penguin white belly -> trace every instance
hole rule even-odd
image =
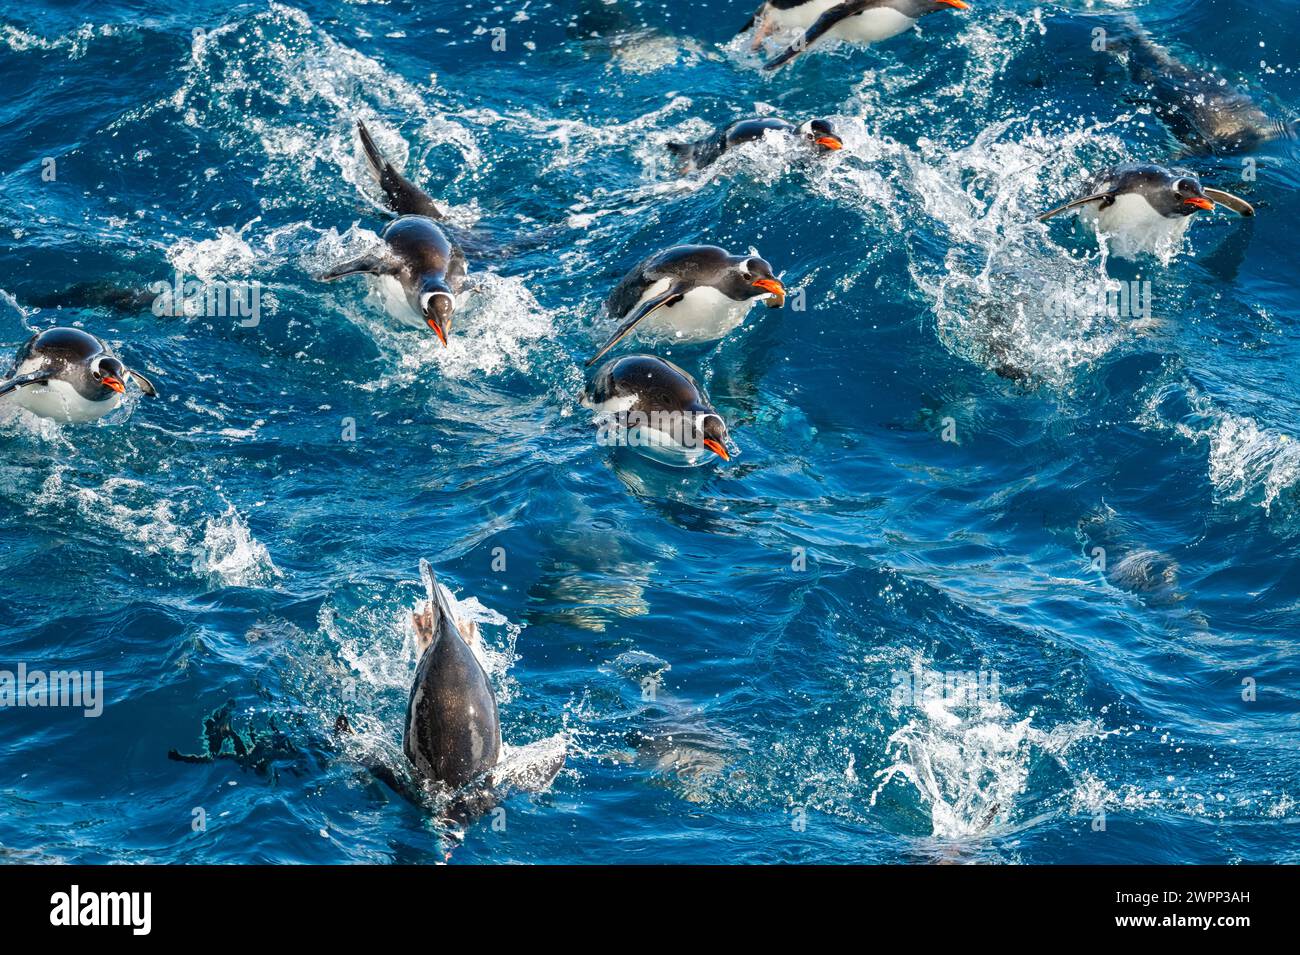
[[[686,293],[683,298],[671,306],[658,309],[640,323],[637,330],[642,335],[683,341],[700,342],[720,339],[742,324],[754,300],[736,301],[709,286],[698,286]],[[641,300],[661,294],[669,283],[665,280],[648,290]],[[666,286],[659,290],[659,284]]]
[[[118,407],[121,402],[121,394],[111,393],[111,397],[100,401],[91,401],[83,397],[68,383],[59,379],[51,379],[46,385],[26,385],[12,394],[12,399],[20,406],[36,415],[68,423],[79,423],[97,420]]]
[[[890,7],[876,7],[846,18],[830,31],[829,35],[854,43],[869,44],[885,40],[908,30],[916,23],[915,19],[909,17]]]
[[[1099,209],[1097,203],[1090,203],[1081,209],[1079,218],[1099,233],[1104,233],[1110,238],[1109,247],[1115,255],[1129,257],[1142,253],[1170,252],[1177,248],[1191,222],[1191,216],[1181,216],[1173,219],[1164,217],[1151,206],[1143,196],[1133,193],[1125,193],[1104,209]]]
[[[373,290],[385,311],[396,320],[407,326],[427,330],[428,326],[424,318],[411,304],[404,287],[398,279],[389,275],[380,275],[371,278]]]
[[[792,29],[805,30],[813,24],[822,14],[845,1],[843,0],[809,0],[792,9],[782,10],[770,5],[766,7],[764,17],[779,29],[784,30]]]
[[[646,426],[628,429],[626,436],[626,443],[641,455],[662,464],[674,467],[696,467],[714,458],[713,452],[702,446],[691,447],[683,443],[674,435]]]

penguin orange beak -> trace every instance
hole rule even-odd
[[[786,294],[783,284],[778,279],[761,278],[751,284],[777,297],[783,301]]]
[[[1203,210],[1208,211],[1212,210],[1215,206],[1214,202],[1208,198],[1200,197],[1192,197],[1184,199],[1184,204],[1190,205]]]
[[[947,5],[959,10],[965,10],[969,8],[969,5],[963,0],[937,0],[937,2]]]
[[[432,318],[426,318],[426,322],[430,328],[434,331],[444,346],[444,347],[448,347],[448,343],[446,335],[441,326]]]
[[[105,375],[102,380],[102,384],[120,394],[125,394],[125,386],[120,380],[112,376]]]
[[[832,136],[823,136],[815,140],[816,144],[832,151],[837,151],[843,148],[843,143],[839,138]]]
[[[704,439],[702,442],[706,448],[726,461],[730,461],[730,455],[722,444],[715,440],[711,439]]]

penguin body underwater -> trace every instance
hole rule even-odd
[[[1145,98],[1181,145],[1179,156],[1200,155],[1228,155],[1254,151],[1272,140],[1297,138],[1297,121],[1273,118],[1252,98],[1216,74],[1189,66],[1153,41],[1137,19],[1130,14],[1124,17],[1116,35],[1106,40],[1105,51],[1125,60],[1132,79],[1146,87]]]
[[[675,467],[694,467],[717,457],[730,461],[728,428],[689,373],[667,360],[648,355],[631,355],[610,360],[597,371],[588,385],[582,401],[583,405],[605,417],[603,443],[628,445],[652,460]]]
[[[1095,231],[1112,237],[1112,251],[1122,257],[1174,248],[1182,238],[1196,213],[1223,205],[1244,217],[1254,216],[1255,209],[1245,200],[1220,190],[1204,188],[1195,174],[1187,170],[1150,164],[1124,164],[1105,171],[1096,178],[1083,196],[1040,215],[1038,220],[1045,221],[1071,210],[1077,210],[1081,220]]]
[[[609,340],[586,364],[589,368],[635,328],[652,336],[695,342],[718,340],[740,325],[756,299],[767,294],[769,307],[782,307],[787,291],[768,263],[758,255],[736,256],[715,245],[680,245],[658,252],[638,264],[624,277],[606,301],[606,312],[621,322]]]
[[[822,119],[810,120],[798,126],[777,117],[763,117],[738,120],[716,130],[707,137],[691,142],[670,142],[667,147],[672,154],[682,161],[687,171],[701,169],[717,161],[725,153],[744,143],[761,140],[769,133],[789,136],[805,142],[820,153],[837,151],[843,148],[843,143],[830,122]]]
[[[778,56],[763,66],[765,70],[774,70],[797,57],[820,39],[827,37],[865,45],[885,40],[911,29],[921,17],[948,8],[966,10],[970,6],[963,0],[846,0],[823,11],[801,37]],[[801,6],[811,7],[811,0]]]
[[[361,273],[374,277],[391,314],[411,327],[430,328],[446,346],[456,306],[456,297],[465,285],[467,269],[465,255],[447,236],[439,224],[447,215],[437,203],[397,171],[379,152],[366,126],[358,120],[357,129],[369,167],[384,192],[388,208],[398,214],[381,232],[385,248],[331,268],[320,276],[323,282]]]
[[[72,423],[90,422],[99,419],[119,406],[129,383],[134,380],[146,396],[157,397],[157,391],[152,382],[142,374],[129,369],[96,337],[76,328],[55,327],[35,335],[19,349],[12,378],[0,382],[0,397],[9,395],[16,404],[39,416]]]

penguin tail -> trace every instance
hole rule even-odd
[[[693,154],[694,144],[690,143],[674,142],[670,142],[666,144],[667,150],[676,158],[683,160],[689,160]]]

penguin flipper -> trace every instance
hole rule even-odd
[[[806,51],[813,43],[849,16],[860,13],[869,6],[871,0],[848,0],[824,12],[804,34],[782,53],[763,67],[764,70],[774,70]]]
[[[397,270],[397,263],[384,255],[373,253],[364,255],[336,266],[319,275],[317,280],[324,281],[332,281],[347,276],[359,274],[382,275],[394,274]]]
[[[151,380],[132,368],[130,372],[131,377],[135,380],[144,394],[150,397],[156,398],[158,394],[157,388]]]
[[[1250,203],[1232,194],[1216,189],[1204,188],[1203,193],[1215,202],[1224,205],[1244,217],[1255,216],[1255,209]]]
[[[1065,212],[1093,201],[1103,201],[1112,198],[1110,193],[1099,193],[1077,199],[1042,214],[1037,217],[1038,221],[1045,221]]]
[[[0,398],[29,384],[45,384],[49,381],[47,372],[37,372],[20,376],[0,383]]]
[[[629,333],[639,323],[659,308],[671,306],[683,298],[689,287],[679,283],[672,286],[660,296],[647,301],[638,309],[615,331],[613,335],[597,353],[585,362],[585,367],[589,367],[601,358]]]
[[[357,129],[370,168],[385,194],[389,208],[400,215],[421,215],[438,220],[446,220],[446,211],[424,192],[399,173],[380,153],[364,123],[358,120]]]

